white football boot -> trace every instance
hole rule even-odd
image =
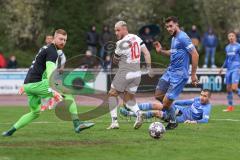
[[[119,125],[118,122],[112,122],[110,126],[107,128],[108,130],[113,129],[119,129]]]
[[[137,115],[136,120],[134,125],[134,129],[139,129],[142,125],[144,120],[144,116],[143,112],[139,110],[137,113]]]

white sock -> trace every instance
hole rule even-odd
[[[136,113],[140,110],[136,102],[135,105],[132,106],[128,104],[126,104],[127,109],[128,108],[136,114],[138,114]]]
[[[112,117],[112,122],[117,122],[117,105],[116,107],[111,109],[110,111],[111,119]]]
[[[109,97],[109,109],[112,121],[113,122],[117,122],[117,113],[118,101],[117,97]]]

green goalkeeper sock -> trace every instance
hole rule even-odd
[[[77,106],[75,101],[73,95],[63,95],[65,96],[65,100],[69,100],[72,101],[72,102],[69,107],[69,111],[71,114],[71,116],[73,123],[74,128],[76,128],[82,123],[79,119],[78,115]]]
[[[64,97],[66,98],[63,98],[67,101],[70,101],[71,103],[69,107],[69,111],[72,115],[73,114],[77,115],[78,114],[77,110],[77,106],[75,101],[73,95],[64,94]]]

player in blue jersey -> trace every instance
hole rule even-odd
[[[225,68],[227,69],[225,77],[226,81],[226,85],[227,95],[228,105],[227,109],[223,110],[224,111],[229,112],[234,110],[233,103],[233,92],[236,92],[240,97],[240,92],[238,88],[238,86],[240,75],[240,45],[238,42],[237,44],[236,33],[234,32],[229,32],[228,35],[229,44],[225,47],[226,57],[224,63],[219,72],[219,74],[221,74],[223,70],[223,68]]]
[[[167,130],[176,128],[177,126],[176,118],[175,113],[175,109],[171,106],[174,100],[178,97],[188,80],[189,74],[189,62],[191,56],[192,62],[192,67],[191,76],[192,84],[196,87],[198,80],[196,74],[198,63],[199,56],[197,51],[192,43],[192,42],[188,35],[179,28],[178,19],[175,17],[168,17],[165,22],[165,27],[172,37],[171,46],[171,50],[163,50],[159,42],[154,43],[157,53],[170,57],[170,64],[169,66],[161,78],[160,78],[156,88],[155,94],[155,98],[160,101],[163,105],[163,107],[169,117],[170,121],[166,127]]]
[[[175,101],[172,105],[173,108],[175,108],[175,114],[177,115],[176,120],[179,123],[189,123],[193,124],[200,123],[206,123],[209,121],[211,109],[210,99],[211,97],[211,92],[207,89],[201,90],[200,97],[196,97],[192,99],[186,100],[181,100]],[[156,117],[159,118],[166,120],[167,116],[165,111],[163,111],[163,106],[162,104],[158,102],[159,103],[144,103],[138,104],[140,110],[146,111],[148,111],[144,113],[145,117],[148,118]],[[124,116],[135,116],[133,112],[129,111],[125,108],[120,108],[120,113]],[[152,110],[150,111],[147,110]]]

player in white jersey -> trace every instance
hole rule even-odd
[[[151,76],[151,59],[150,54],[148,50],[143,42],[138,36],[133,34],[129,34],[126,22],[120,21],[115,24],[115,33],[118,40],[119,40],[116,45],[115,53],[113,57],[113,63],[118,63],[119,69],[115,76],[113,82],[112,80],[111,88],[108,94],[109,99],[109,107],[112,120],[111,125],[106,129],[118,129],[119,125],[117,119],[117,114],[118,98],[117,98],[120,93],[123,93],[123,99],[126,107],[133,111],[137,116],[136,121],[133,128],[137,129],[142,126],[143,120],[143,116],[136,102],[135,98],[135,94],[139,85],[141,80],[141,76],[140,63],[141,52],[143,52],[149,73],[149,76]]]

